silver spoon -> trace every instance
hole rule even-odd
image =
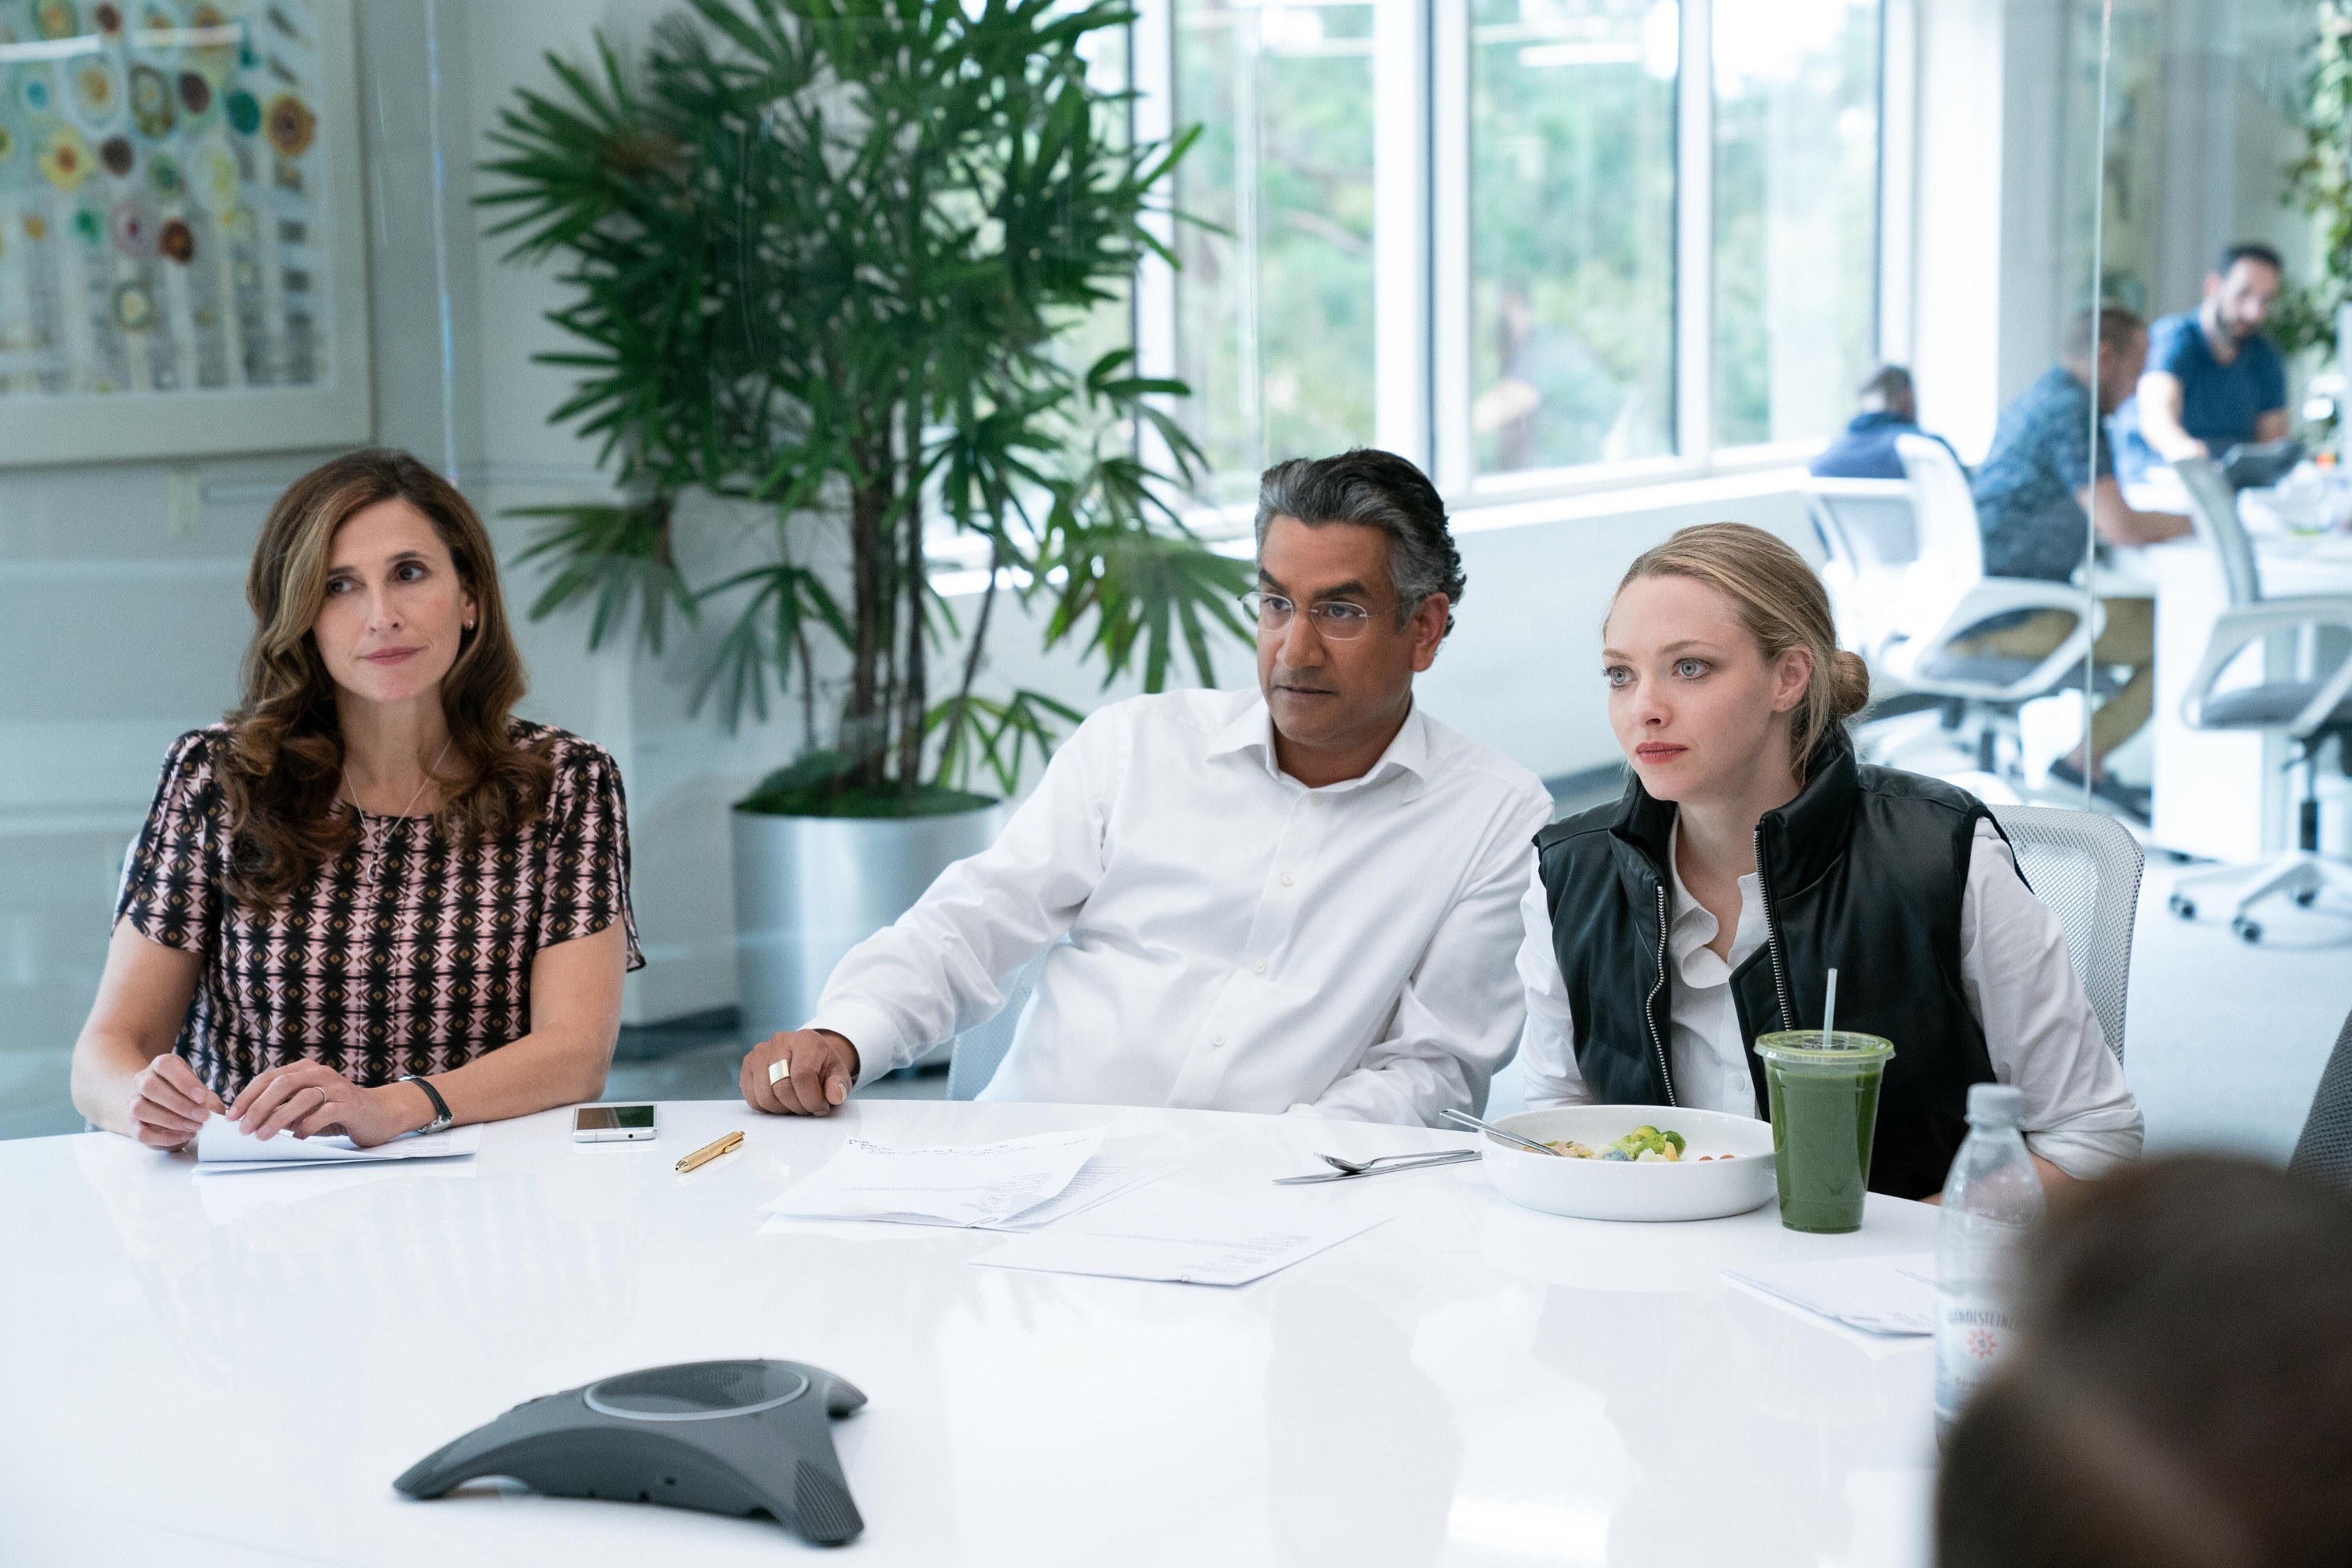
[[[1455,1110],[1448,1109],[1443,1113],[1444,1118],[1457,1124],[1478,1130],[1529,1151],[1557,1157],[1565,1157],[1557,1150]]]
[[[1424,1151],[1416,1152],[1384,1155],[1363,1161],[1353,1161],[1328,1154],[1320,1154],[1318,1158],[1347,1174],[1358,1174],[1391,1162],[1422,1159],[1433,1153],[1446,1152],[1473,1153],[1476,1151]]]
[[[1417,1156],[1372,1168],[1354,1172],[1333,1170],[1307,1175],[1276,1178],[1275,1184],[1302,1184],[1329,1183],[1463,1163],[1482,1159],[1477,1150],[1461,1150]]]

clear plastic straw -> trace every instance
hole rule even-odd
[[[1836,998],[1838,972],[1833,966],[1827,971],[1826,994],[1822,1048],[1828,1049],[1833,1046],[1833,1026]]]

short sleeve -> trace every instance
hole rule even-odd
[[[2062,480],[2070,494],[2091,482],[2094,458],[2089,448],[2092,438],[2090,409],[2087,397],[2066,396],[2053,399],[2044,411],[2046,453],[2053,473]],[[2103,477],[2113,471],[2103,438],[2097,445],[2095,474]]]
[[[595,934],[618,921],[625,930],[627,971],[645,966],[630,900],[630,863],[625,794],[617,767],[603,747],[569,738],[554,752],[555,775],[547,807],[550,845],[541,865],[547,880],[534,947],[542,948]]]
[[[2200,344],[2198,336],[2201,330],[2194,314],[2161,318],[2151,330],[2148,352],[2143,373],[2157,372],[2185,379],[2196,367],[2189,363]]]
[[[2286,406],[2287,385],[2284,358],[2267,339],[2257,337],[2251,342],[2259,347],[2255,365],[2258,397],[2257,416],[2282,410]]]
[[[222,893],[216,884],[215,869],[225,822],[224,803],[210,761],[217,734],[199,730],[181,737],[169,751],[145,825],[131,849],[116,902],[116,919],[160,945],[201,954],[213,949],[219,932]]]

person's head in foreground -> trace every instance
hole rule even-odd
[[[2205,277],[2202,313],[2209,331],[2230,343],[2242,343],[2261,331],[2283,286],[2284,262],[2275,249],[2258,242],[2231,245],[2221,254],[2214,269]]]
[[[1532,835],[1550,816],[1550,798],[1532,773],[1417,709],[1413,686],[1446,637],[1465,578],[1439,495],[1415,466],[1390,453],[1361,450],[1277,464],[1262,476],[1254,594],[1256,689],[1167,690],[1100,706],[1055,748],[1043,776],[989,848],[948,867],[908,912],[842,958],[803,1027],[773,1034],[744,1058],[738,1081],[747,1103],[769,1113],[826,1115],[858,1084],[976,1030],[1030,986],[981,1098],[1175,1107],[1434,1125],[1446,1109],[1475,1106],[1517,1039],[1520,994],[1509,962]]]
[[[2121,307],[2109,305],[2079,313],[2070,323],[2062,346],[2062,361],[2070,374],[2095,394],[2100,415],[2110,415],[2133,395],[2147,363],[2149,339],[2146,323],[2137,314]]]
[[[1311,784],[1358,775],[1386,749],[1412,707],[1412,677],[1431,668],[1465,584],[1442,500],[1429,480],[1409,461],[1381,450],[1360,449],[1321,459],[1291,459],[1264,474],[1255,524],[1258,547],[1257,669],[1285,770]]]
[[[176,742],[124,878],[106,971],[74,1059],[74,1098],[92,1121],[160,1147],[181,1147],[217,1111],[254,1134],[342,1132],[365,1144],[438,1123],[513,1115],[594,1095],[610,1058],[624,967],[637,959],[627,911],[625,822],[617,774],[601,748],[511,715],[526,687],[485,528],[458,490],[404,452],[363,449],[330,461],[290,485],[262,525],[247,582],[255,625],[232,714]]]
[[[2031,1247],[2016,1348],[1965,1409],[1946,1445],[1936,1522],[1938,1568],[2323,1568],[2352,1563],[2352,1197],[2316,1181],[2237,1158],[2182,1156],[2158,1160],[2066,1194]]]
[[[2026,1091],[2026,1139],[2046,1176],[2090,1173],[2137,1152],[2140,1120],[2069,963],[2055,918],[2029,893],[1983,804],[1941,781],[1859,763],[1845,724],[1868,703],[1869,678],[1859,658],[1838,647],[1825,590],[1801,555],[1771,533],[1735,522],[1687,528],[1635,560],[1622,580],[1603,627],[1600,662],[1611,723],[1633,775],[1621,801],[1558,822],[1540,834],[1519,966],[1531,1012],[1525,1057],[1530,1104],[1601,1102],[1706,1109],[1761,1118],[1769,1112],[1756,1039],[1769,1031],[1823,1028],[1828,971],[1839,971],[1837,1025],[1890,1039],[1871,1170],[1871,1190],[1917,1199],[1937,1194],[1966,1131],[1966,1090],[1979,1081],[2017,1083]]]

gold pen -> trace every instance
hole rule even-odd
[[[674,1169],[680,1173],[688,1173],[719,1157],[731,1152],[741,1144],[744,1133],[740,1130],[729,1132],[677,1161]]]

